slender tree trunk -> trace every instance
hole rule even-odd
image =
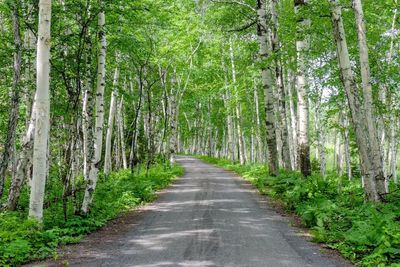
[[[21,141],[22,147],[20,152],[16,161],[16,167],[15,172],[13,172],[11,184],[8,195],[6,206],[7,210],[15,210],[18,202],[22,186],[26,180],[31,181],[31,168],[32,162],[33,146],[36,112],[34,112],[36,108],[35,102],[36,94],[31,100],[29,86],[29,82],[31,79],[31,72],[33,71],[31,67],[31,63],[28,59],[26,63],[27,67],[25,73],[25,80],[27,84],[25,92],[25,102],[27,107],[26,116],[26,132]],[[25,46],[29,49],[33,49],[35,45],[33,35],[31,31],[27,31],[25,39],[27,40]]]
[[[13,175],[11,185],[9,191],[6,207],[9,210],[14,210],[16,209],[22,187],[25,180],[29,177],[28,173],[30,173],[30,166],[32,162],[33,146],[34,137],[35,131],[36,111],[36,95],[35,95],[30,118],[25,135],[22,141],[22,148],[17,161],[16,171]]]
[[[153,122],[152,95],[152,93],[151,86],[146,83],[145,82],[145,87],[147,87],[146,93],[147,103],[147,112],[146,116],[147,132],[147,154],[146,171],[146,175],[148,175],[150,168],[151,164],[155,163],[154,162],[155,143],[154,138],[155,135]]]
[[[335,155],[335,161],[334,159],[335,164],[336,172],[338,176],[342,176],[343,175],[342,156],[342,149],[341,140],[342,136],[340,128],[336,133],[335,136],[335,149],[334,147]]]
[[[226,144],[227,150],[227,158],[233,160],[235,160],[234,153],[234,142],[233,138],[234,130],[233,122],[231,112],[231,100],[230,93],[228,88],[228,71],[224,60],[222,57],[222,67],[224,74],[224,81],[225,91],[223,95],[224,106],[226,111],[227,131],[227,140]]]
[[[353,179],[352,178],[351,156],[350,151],[350,146],[349,127],[349,123],[348,118],[346,113],[344,113],[343,115],[344,139],[344,151],[346,166],[347,175],[349,180]]]
[[[321,106],[322,91],[321,89],[317,98],[315,110],[315,128],[317,145],[318,155],[320,166],[320,174],[323,176],[327,175],[326,174],[326,161],[325,140],[325,134],[322,127],[321,122],[321,111],[322,113]]]
[[[400,128],[399,127],[399,123],[398,120],[393,120],[393,121],[390,127],[390,131],[389,150],[389,154],[388,158],[389,164],[389,173],[392,177],[393,181],[397,184],[398,183],[397,172],[397,152],[398,142],[396,134],[396,129]]]
[[[112,140],[114,124],[114,121],[116,114],[118,98],[117,93],[117,86],[119,78],[119,68],[118,65],[115,69],[113,85],[113,90],[111,96],[110,107],[107,128],[105,147],[104,166],[104,172],[105,176],[108,176],[112,168],[111,152],[112,148]],[[118,54],[116,57],[116,61],[118,62],[118,56],[119,58]]]
[[[12,11],[11,9],[12,15],[12,24],[14,36],[14,43],[15,49],[14,53],[13,76],[13,80],[11,92],[11,103],[8,123],[7,130],[7,134],[6,139],[4,143],[4,150],[0,159],[0,203],[1,205],[2,194],[3,194],[6,171],[8,167],[11,156],[12,150],[15,145],[16,130],[18,122],[19,115],[20,95],[20,80],[21,74],[22,52],[22,43],[21,38],[20,27],[19,10],[18,1],[12,1]]]
[[[338,59],[341,73],[341,77],[346,93],[352,118],[353,125],[356,132],[356,139],[360,155],[361,167],[365,189],[366,199],[373,201],[381,201],[385,193],[385,179],[379,147],[377,147],[378,141],[375,133],[370,134],[369,129],[375,128],[367,123],[371,120],[366,118],[366,115],[362,107],[360,93],[358,89],[352,72],[350,60],[341,12],[341,8],[339,4],[338,0],[330,0],[331,4],[332,18],[335,40],[336,39]],[[365,94],[369,93],[367,88]],[[365,71],[365,65],[363,71]]]
[[[393,97],[393,93],[389,90],[387,90],[387,84],[380,90],[387,91],[386,101],[386,105],[389,109],[389,124],[388,135],[389,139],[388,144],[387,158],[386,160],[388,168],[387,175],[393,179],[396,184],[397,182],[397,151],[398,143],[396,134],[399,128],[398,117],[394,111],[395,103],[396,99]],[[393,60],[393,55],[395,42],[395,38],[394,34],[391,38],[389,55],[388,58],[388,65],[391,65]],[[398,18],[398,9],[395,9],[392,21],[392,25],[391,30],[393,33],[396,29],[396,22]],[[398,1],[396,0],[393,2],[397,5]],[[382,117],[380,121],[384,121]],[[382,126],[379,127],[383,128]]]
[[[277,6],[280,0],[271,0],[270,5],[271,3],[272,30],[271,34],[272,46],[273,53],[275,54],[275,69],[277,89],[278,103],[278,109],[277,116],[280,123],[280,136],[282,144],[281,149],[283,167],[288,170],[292,170],[292,166],[290,158],[290,153],[288,131],[288,126],[286,114],[286,97],[285,88],[281,58],[279,55],[280,43],[278,33],[278,17]]]
[[[359,47],[361,76],[363,91],[363,101],[365,113],[365,118],[370,138],[369,141],[371,148],[371,156],[372,156],[377,168],[382,172],[382,176],[379,175],[375,176],[375,180],[377,193],[381,198],[386,192],[386,185],[385,187],[386,178],[384,174],[384,170],[381,150],[380,148],[374,116],[371,79],[369,61],[369,55],[366,34],[366,29],[362,4],[361,0],[353,0],[353,7],[355,14]]]
[[[43,207],[45,184],[48,171],[47,165],[48,161],[48,148],[50,121],[50,98],[49,94],[50,72],[50,36],[51,14],[51,0],[39,0],[39,18],[37,52],[37,80],[36,103],[35,113],[36,111],[35,132],[33,158],[33,170],[29,206],[29,216],[41,222],[43,217]]]
[[[307,90],[306,71],[306,59],[305,55],[308,50],[309,44],[306,37],[304,37],[306,28],[310,25],[310,20],[304,18],[301,14],[301,8],[306,5],[306,1],[295,0],[295,7],[298,18],[297,27],[297,38],[296,42],[297,60],[297,73],[296,84],[298,100],[298,152],[299,166],[302,173],[305,177],[311,175],[310,147],[309,144],[309,107]]]
[[[104,111],[104,94],[106,74],[106,46],[107,48],[105,29],[105,15],[104,11],[101,11],[98,16],[99,37],[100,47],[98,58],[97,80],[96,101],[96,117],[95,121],[94,146],[94,154],[91,160],[90,164],[90,168],[89,175],[86,185],[84,197],[82,204],[81,211],[85,214],[89,213],[89,208],[92,202],[93,198],[93,194],[96,188],[97,180],[98,179],[99,165],[101,161],[102,148],[103,144]]]
[[[213,150],[212,133],[212,125],[211,116],[212,112],[211,108],[211,99],[209,96],[208,103],[208,137],[208,149],[207,153],[210,158],[212,155]]]
[[[262,78],[265,95],[266,124],[266,128],[268,151],[268,158],[269,174],[275,177],[278,173],[279,168],[278,159],[277,143],[276,130],[276,124],[274,110],[274,99],[273,86],[273,77],[272,73],[271,66],[263,66],[265,65],[271,51],[271,42],[268,37],[267,17],[266,12],[265,0],[258,0],[257,10],[258,28],[258,34],[260,46],[259,54],[263,65],[262,70]]]
[[[170,112],[169,117],[171,134],[169,151],[170,153],[170,163],[175,165],[176,161],[177,139],[177,113],[177,103],[176,90],[177,92],[176,83],[176,69],[174,69],[174,72],[172,77],[171,78],[171,91],[169,95],[169,107]]]
[[[138,160],[137,154],[138,140],[139,123],[141,115],[141,111],[143,100],[143,84],[140,75],[139,80],[139,95],[138,102],[135,108],[135,116],[133,126],[133,133],[131,145],[130,164],[131,172],[133,175],[136,163]]]
[[[123,110],[124,98],[122,97],[118,108],[117,117],[118,122],[119,134],[121,149],[122,165],[124,169],[127,169],[128,168],[128,164],[126,154],[126,147],[124,129],[124,115]]]
[[[253,80],[254,88],[254,97],[255,107],[256,125],[256,129],[257,149],[256,161],[261,163],[263,155],[264,151],[261,137],[261,124],[259,108],[259,102],[258,89],[256,81],[256,79]]]
[[[82,126],[83,148],[83,174],[86,182],[88,180],[90,161],[93,156],[93,146],[91,140],[93,136],[92,131],[91,123],[92,119],[92,91],[91,84],[88,77],[86,78],[84,86],[85,88],[83,99],[82,110]]]
[[[236,123],[238,139],[239,149],[239,156],[240,164],[243,164],[242,165],[246,163],[246,158],[244,144],[244,138],[242,132],[242,128],[241,123],[242,125],[241,110],[241,105],[238,92],[237,86],[236,69],[234,53],[232,37],[230,40],[230,54],[232,70],[232,82],[234,86],[235,96],[235,104],[236,118],[237,122]]]
[[[295,88],[294,89],[295,81],[294,83],[295,76],[290,73],[289,71],[288,76],[288,80],[291,81],[288,90],[289,105],[290,113],[290,126],[291,130],[290,132],[292,143],[292,165],[294,170],[296,170],[299,168],[298,159],[298,148],[297,121],[297,112],[295,102],[295,92],[294,94]]]

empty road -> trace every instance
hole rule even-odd
[[[349,264],[337,256],[331,256],[321,251],[318,245],[310,243],[294,228],[289,225],[289,221],[270,208],[264,197],[258,195],[250,185],[234,174],[190,157],[179,157],[178,162],[183,165],[186,171],[184,176],[179,179],[168,189],[163,192],[156,202],[143,208],[128,226],[108,237],[89,238],[69,251],[63,264],[68,261],[70,266],[140,266],[144,267],[165,266],[276,266],[345,266]]]

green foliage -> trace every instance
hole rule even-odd
[[[31,260],[42,259],[51,255],[56,256],[56,250],[60,244],[69,244],[79,242],[79,240],[87,234],[105,225],[106,222],[114,218],[122,212],[136,207],[141,204],[154,200],[156,191],[166,187],[174,178],[183,174],[183,168],[179,166],[169,167],[157,165],[150,169],[149,173],[142,172],[138,175],[132,176],[129,170],[125,170],[113,173],[106,179],[100,180],[95,194],[91,213],[86,217],[74,215],[72,206],[69,210],[71,211],[67,220],[64,220],[62,205],[56,202],[46,209],[46,214],[51,215],[41,226],[35,220],[26,219],[27,215],[24,211],[16,212],[6,212],[0,213],[0,266],[14,266]],[[57,186],[53,186],[48,196],[56,198],[60,191]]]
[[[363,190],[357,181],[352,181],[332,175],[327,177],[314,175],[306,179],[296,172],[282,172],[276,177],[270,177],[266,175],[266,166],[256,165],[241,166],[227,160],[204,157],[200,157],[202,159],[238,173],[254,184],[259,190],[284,204],[288,211],[296,213],[304,225],[312,229],[314,241],[325,243],[331,247],[337,249],[347,258],[362,266],[397,266],[400,262],[400,208],[399,204],[400,194],[397,188],[392,188],[392,193],[387,199],[387,203],[379,204],[364,203]]]

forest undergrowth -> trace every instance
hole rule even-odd
[[[277,177],[268,176],[267,166],[259,164],[244,165],[225,159],[218,159],[205,156],[198,157],[205,161],[235,172],[251,182],[261,193],[282,204],[288,212],[293,213],[299,216],[303,225],[311,229],[313,241],[326,244],[330,248],[338,250],[345,257],[353,262],[358,266],[400,266],[400,187],[392,184],[390,192],[385,198],[385,203],[378,203],[364,202],[364,192],[359,181],[350,181],[345,177],[339,177],[335,174],[329,174],[325,177],[315,174],[307,178],[302,177],[301,173],[281,171]]]
[[[61,200],[63,192],[63,186],[59,179],[50,175],[50,179],[55,181],[47,184],[52,186],[46,189],[45,208],[45,214],[43,224],[39,224],[36,220],[27,219],[29,201],[28,188],[24,190],[20,200],[19,210],[15,212],[0,212],[0,266],[17,266],[28,261],[43,259],[50,256],[58,257],[57,249],[62,245],[76,243],[88,234],[100,228],[123,212],[131,210],[156,199],[156,191],[166,187],[177,177],[183,175],[183,169],[179,164],[172,167],[160,164],[151,167],[147,175],[145,169],[138,171],[138,174],[132,175],[129,169],[111,173],[106,179],[103,175],[99,180],[91,211],[87,216],[81,216],[75,213],[79,208],[84,191],[84,181],[82,176],[77,180],[75,185],[77,189],[75,199],[70,199],[67,204],[66,213]]]

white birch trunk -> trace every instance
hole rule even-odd
[[[112,148],[112,140],[114,124],[114,120],[116,115],[117,105],[117,86],[119,78],[119,67],[117,66],[114,73],[113,90],[111,96],[110,106],[109,113],[107,128],[106,138],[105,143],[104,169],[104,171],[105,176],[108,176],[112,168],[111,152]],[[118,63],[118,54],[116,57]]]
[[[176,96],[177,92],[176,81],[176,69],[174,69],[174,71],[173,75],[171,79],[171,91],[168,98],[169,98],[169,105],[170,111],[169,118],[171,135],[170,142],[170,148],[169,146],[170,152],[170,162],[173,166],[176,162],[177,142],[177,100]]]
[[[277,146],[276,128],[276,124],[274,110],[273,77],[272,73],[271,66],[264,66],[271,52],[271,41],[269,40],[268,33],[266,9],[265,0],[258,0],[257,10],[258,30],[258,35],[260,47],[260,51],[259,52],[263,67],[262,68],[262,78],[265,95],[266,124],[266,128],[268,151],[268,158],[269,174],[273,176],[277,175],[279,168]]]
[[[50,39],[51,17],[51,0],[40,0],[39,5],[39,18],[37,50],[37,76],[36,109],[35,134],[34,141],[33,164],[33,173],[31,187],[29,206],[29,216],[41,222],[43,217],[43,207],[45,184],[48,173],[47,162],[48,164],[48,150],[50,119],[50,97],[49,93],[50,75]]]
[[[82,125],[83,147],[83,174],[86,182],[88,179],[89,170],[90,162],[90,157],[91,159],[90,152],[91,148],[90,147],[90,142],[89,137],[92,135],[90,134],[91,128],[90,129],[91,117],[90,107],[91,99],[91,90],[88,83],[85,83],[85,89],[83,98],[82,117],[83,117],[82,121]]]
[[[365,120],[369,134],[369,138],[367,140],[370,144],[371,149],[370,154],[372,158],[373,164],[376,164],[376,170],[382,172],[382,175],[375,176],[376,189],[380,199],[387,191],[385,184],[387,182],[384,173],[383,160],[379,142],[377,132],[374,116],[371,79],[370,75],[369,56],[366,34],[366,29],[362,4],[361,0],[353,0],[353,7],[355,14],[359,47],[361,75],[363,91],[363,101],[365,113]]]
[[[124,115],[123,110],[124,98],[122,97],[119,105],[117,114],[119,133],[120,143],[121,149],[122,165],[124,169],[127,169],[128,168],[128,164],[126,154],[126,147],[124,129]]]
[[[298,100],[298,152],[299,166],[302,173],[305,177],[311,175],[310,147],[309,144],[309,107],[307,90],[306,69],[306,61],[305,54],[309,48],[309,41],[304,37],[305,31],[310,26],[310,20],[306,19],[300,14],[300,9],[306,5],[306,1],[295,1],[296,14],[298,12],[297,33],[296,47],[297,57],[297,72],[296,85]]]
[[[381,201],[385,192],[385,177],[383,173],[383,169],[380,151],[376,146],[378,142],[376,135],[370,133],[368,129],[372,126],[368,124],[369,119],[367,119],[361,103],[361,98],[352,72],[350,60],[341,12],[341,8],[339,4],[338,0],[330,0],[331,4],[332,19],[334,31],[334,34],[337,46],[337,52],[342,81],[345,89],[352,118],[353,125],[356,132],[356,139],[358,146],[360,157],[362,174],[365,187],[365,193],[368,200],[375,201]],[[377,186],[377,181],[381,185]]]
[[[239,156],[240,164],[243,164],[242,165],[246,163],[246,159],[244,143],[244,136],[243,138],[241,123],[242,125],[241,110],[241,105],[240,101],[237,87],[236,68],[234,55],[233,42],[231,37],[230,39],[230,55],[232,70],[232,82],[234,86],[235,98],[235,110],[236,118],[237,122],[236,122],[239,151]]]
[[[260,162],[262,161],[262,156],[264,152],[261,136],[261,124],[259,106],[259,102],[258,89],[257,84],[255,79],[253,80],[254,86],[254,99],[255,105],[256,125],[256,134],[255,132],[257,143],[257,147],[256,151],[257,151],[255,158],[255,161]]]
[[[319,160],[320,166],[320,174],[323,176],[327,175],[326,174],[326,161],[325,140],[325,134],[322,127],[321,122],[321,107],[322,89],[319,93],[319,94],[318,98],[316,102],[315,113],[315,129],[316,133],[317,149],[318,151],[317,156]]]
[[[106,44],[105,23],[105,15],[104,11],[100,11],[98,19],[99,35],[100,48],[98,56],[97,90],[96,91],[96,113],[94,137],[94,154],[91,160],[90,164],[90,168],[88,180],[86,185],[84,197],[81,209],[84,214],[87,214],[93,199],[93,194],[96,188],[97,180],[98,178],[99,164],[101,160],[103,141],[104,113],[104,95],[106,72],[106,50],[107,42]]]
[[[344,150],[346,166],[347,175],[349,180],[353,179],[352,178],[351,156],[350,151],[350,147],[349,128],[349,123],[348,118],[346,112],[344,115],[343,113],[343,118],[344,126],[343,124],[344,130]]]
[[[298,145],[297,124],[297,116],[296,107],[294,101],[295,94],[293,93],[295,88],[294,89],[295,82],[292,80],[296,77],[290,73],[289,71],[288,76],[288,80],[294,82],[290,82],[290,85],[288,89],[289,107],[290,114],[289,114],[291,130],[290,132],[292,144],[292,154],[291,152],[292,160],[292,165],[294,170],[297,170],[299,166],[298,165],[298,152],[297,154],[298,149]]]

